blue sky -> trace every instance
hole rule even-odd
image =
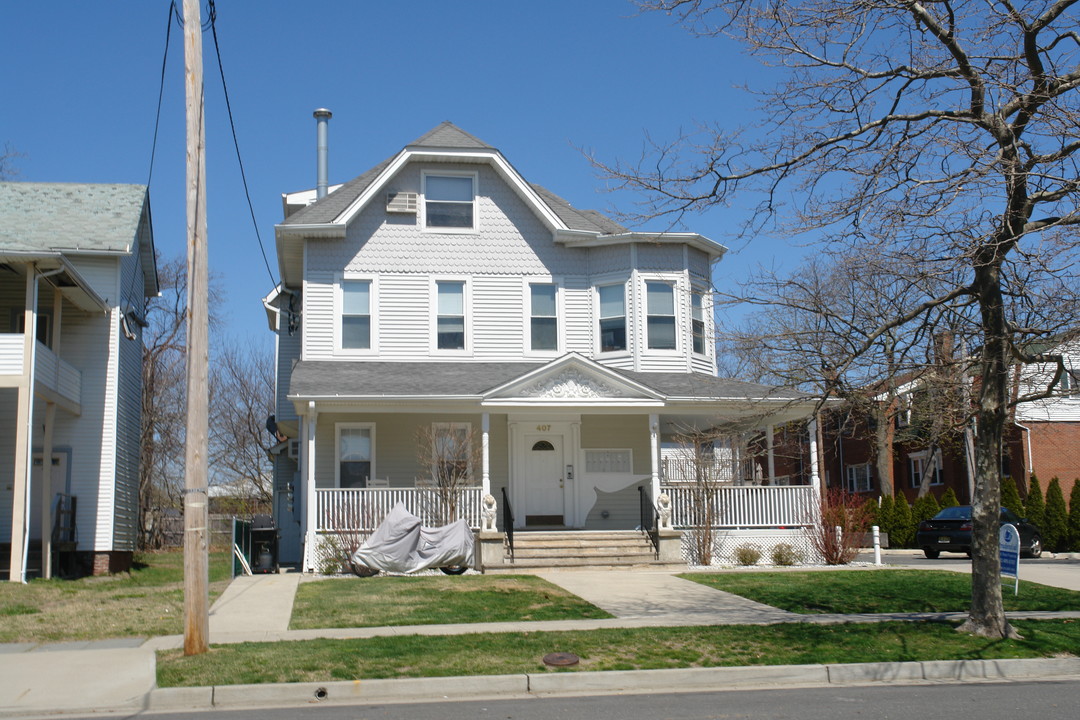
[[[589,149],[605,160],[638,158],[646,133],[664,140],[703,121],[722,120],[732,127],[752,121],[753,98],[735,86],[765,82],[760,68],[734,42],[694,37],[661,14],[640,15],[627,0],[345,2],[341,0],[301,3],[272,0],[218,0],[217,31],[230,98],[257,223],[275,275],[273,228],[281,219],[281,193],[315,186],[315,107],[331,108],[329,173],[331,184],[351,179],[446,119],[498,148],[528,180],[542,184],[582,208],[629,208],[634,196],[608,192],[579,148]],[[167,0],[113,0],[109,2],[6,2],[0,13],[0,66],[6,68],[0,112],[0,141],[23,154],[15,163],[21,181],[146,183],[149,168],[168,7]],[[210,32],[203,34],[207,105],[208,233],[211,268],[227,294],[219,311],[230,339],[272,346],[259,299],[274,286],[262,261],[240,180]],[[151,195],[156,245],[162,259],[185,253],[183,31],[173,26]],[[763,237],[746,246],[729,237],[741,214],[736,208],[715,210],[687,221],[689,228],[733,247],[716,274],[718,285],[745,275],[751,266],[792,255],[785,241]],[[645,228],[662,229],[662,220]]]

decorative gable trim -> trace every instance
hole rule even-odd
[[[483,401],[484,406],[566,404],[570,402],[585,405],[607,405],[662,406],[664,401],[661,395],[646,387],[623,377],[613,371],[578,354],[571,353],[485,393]]]

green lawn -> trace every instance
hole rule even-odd
[[[489,575],[346,578],[301,583],[295,601],[290,628],[295,629],[368,627],[375,626],[607,618],[609,614],[555,585],[533,576]]]
[[[788,611],[807,614],[834,613],[959,612],[969,609],[971,589],[970,575],[946,571],[876,569],[872,570],[788,572],[688,573],[681,577]],[[1003,588],[1005,611],[1080,611],[1080,593],[1021,580],[1019,596],[1014,596],[1011,587]]]
[[[583,661],[571,670],[616,670],[758,665],[1045,657],[1075,654],[1080,645],[1080,623],[1072,621],[1033,621],[1015,623],[1024,640],[992,641],[954,632],[953,626],[941,623],[897,623],[829,625],[791,624],[768,626],[728,626],[673,628],[616,629],[576,632],[529,632],[451,636],[402,636],[357,640],[323,640],[214,646],[204,655],[184,657],[181,650],[158,653],[158,683],[160,687],[526,673],[548,672],[541,659],[549,652],[575,652]]]
[[[183,632],[183,555],[181,551],[154,553],[138,553],[131,572],[108,576],[89,577],[76,580],[33,580],[26,584],[0,582],[0,642],[51,642],[179,634]],[[229,553],[215,552],[210,555],[210,593],[212,599],[223,591],[230,577]]]

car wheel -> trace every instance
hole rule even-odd
[[[923,549],[924,554],[927,559],[937,559],[940,555],[940,551],[927,548]]]
[[[462,565],[456,566],[449,566],[441,567],[440,569],[444,574],[451,575],[460,575],[466,572],[469,567]]]
[[[1030,547],[1025,554],[1025,557],[1032,558],[1039,558],[1042,553],[1041,538],[1037,535],[1032,538]]]

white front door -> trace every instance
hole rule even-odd
[[[526,497],[525,510],[525,525],[564,525],[564,489],[565,483],[564,470],[563,439],[560,435],[550,434],[526,434],[524,438],[525,469],[524,488]]]

